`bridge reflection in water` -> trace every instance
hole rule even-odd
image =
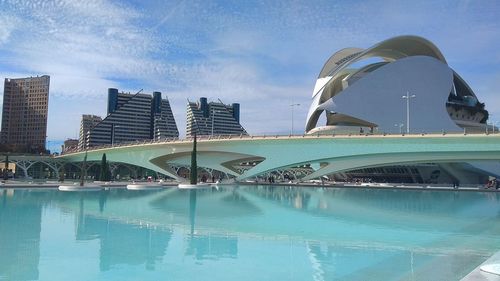
[[[137,274],[154,278],[168,276],[174,279],[195,279],[201,275],[226,279],[259,279],[266,278],[300,280],[330,280],[335,278],[355,280],[376,274],[384,279],[410,279],[416,276],[441,276],[445,279],[455,279],[466,274],[479,263],[498,250],[500,225],[500,197],[495,193],[414,191],[257,186],[228,186],[198,190],[170,190],[135,192],[115,190],[81,194],[52,191],[4,190],[0,199],[0,277],[21,280],[45,279],[49,276],[63,278],[84,268],[81,279],[97,279],[114,274]],[[64,269],[58,268],[64,259]],[[251,270],[256,266],[260,267],[258,272]],[[401,271],[393,272],[394,265]],[[19,224],[18,219],[27,223]]]

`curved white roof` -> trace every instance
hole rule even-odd
[[[453,85],[454,78],[467,91],[474,95],[469,86],[455,73],[448,66],[446,60],[441,52],[433,43],[426,39],[418,36],[406,35],[392,38],[385,40],[366,49],[354,48],[345,48],[333,54],[327,61],[320,72],[312,95],[313,99],[306,122],[306,133],[316,128],[319,117],[325,110],[330,111],[331,104],[336,104],[336,102],[330,102],[331,99],[337,100],[337,95],[344,95],[345,90],[356,84],[377,72],[384,72],[392,63],[406,58],[415,57],[429,58],[436,61],[436,65],[443,64],[435,77],[451,81],[432,81],[432,76],[427,79],[427,86],[429,91],[448,91],[444,93],[435,93],[442,99],[447,97],[450,93],[447,85]],[[382,108],[386,94],[384,92],[391,88],[394,81],[398,80],[399,73],[391,73],[392,77],[376,76],[385,81],[373,85],[379,88],[364,87],[364,91],[369,91],[378,96],[381,104],[373,104],[372,106]],[[427,71],[434,72],[427,68],[434,65],[430,62],[421,63],[416,62],[406,65],[417,68],[411,71],[415,76],[414,81],[405,77],[406,86],[397,83],[401,90],[401,96],[407,92],[402,88],[418,88],[424,92],[426,87],[417,87],[419,77]],[[348,68],[357,62],[374,57],[380,58],[382,62],[367,65],[358,69]],[[337,106],[335,110],[339,113],[345,113],[345,103],[343,107]],[[356,118],[360,115],[351,115],[356,111],[348,110],[350,115]],[[365,121],[376,123],[373,119],[361,118]],[[349,95],[353,94],[354,89],[350,89]],[[444,103],[441,111],[446,112]],[[455,74],[449,75],[446,69]],[[432,85],[442,85],[438,88]],[[443,124],[449,124],[446,119]],[[443,117],[441,112],[439,116]]]

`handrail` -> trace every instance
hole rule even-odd
[[[283,134],[273,134],[271,138],[267,135],[234,135],[229,134],[225,135],[217,135],[217,137],[208,135],[206,136],[197,136],[197,140],[201,142],[231,141],[250,140],[275,139],[292,139],[315,138],[339,138],[382,137],[386,138],[391,137],[445,137],[462,136],[467,137],[485,135],[485,136],[494,135],[500,135],[500,133],[480,132],[450,132],[443,131],[433,133],[417,132],[408,134],[406,133],[388,133],[384,132],[372,133],[361,133],[357,134],[353,133],[337,134],[339,133],[323,134],[318,133],[312,134],[303,134],[299,135]],[[194,139],[188,136],[187,138],[181,139],[177,137],[173,138],[167,138],[159,140],[140,140],[116,143],[112,145],[108,144],[87,148],[86,150],[89,151],[130,146],[137,146],[183,142],[190,142]],[[81,149],[75,148],[60,154],[61,155],[84,152],[86,149]]]

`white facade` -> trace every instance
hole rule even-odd
[[[424,38],[413,36],[400,36],[382,42],[368,49],[348,48],[335,53],[325,64],[321,71],[313,91],[313,99],[306,122],[306,133],[331,132],[337,130],[375,130],[388,133],[408,130],[407,122],[410,118],[411,133],[472,130],[484,130],[488,116],[483,104],[478,101],[474,93],[461,77],[450,68],[440,51],[430,42]],[[326,117],[326,125],[318,125],[319,118],[324,112]],[[402,96],[416,96],[408,102]]]

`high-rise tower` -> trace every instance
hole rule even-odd
[[[160,92],[154,92],[153,95],[140,93],[133,94],[125,93],[121,93],[116,89],[110,88],[108,91],[108,97],[107,116],[87,133],[86,140],[86,147],[142,140],[149,140],[153,139],[157,140],[169,138],[177,138],[179,134],[170,105],[168,99],[162,99]]]
[[[86,145],[87,136],[92,128],[93,128],[103,120],[100,116],[83,114],[81,119],[79,136],[78,147],[79,150],[85,149]]]
[[[222,102],[212,102],[208,103],[206,98],[202,97],[199,102],[188,102],[187,109],[187,125],[186,136],[193,136],[195,133],[200,136],[227,135],[249,135],[240,123],[240,106],[237,102],[230,105],[223,104]]]
[[[9,146],[11,150],[22,152],[41,152],[45,151],[45,147],[47,131],[48,103],[50,78],[47,74],[42,76],[13,79],[6,78],[4,84],[3,110],[2,114],[1,143]]]

